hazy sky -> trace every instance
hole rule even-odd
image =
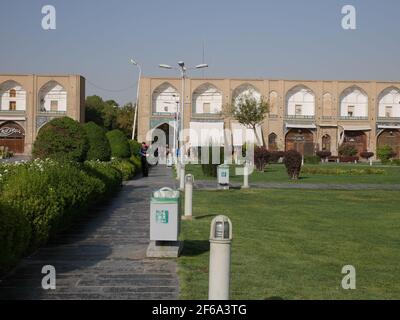
[[[2,44],[0,48],[0,73],[37,73],[56,74],[63,73],[82,74],[87,80],[87,95],[98,94],[106,99],[113,98],[122,104],[135,98],[134,84],[137,78],[137,70],[128,64],[129,57],[134,57],[141,63],[145,75],[158,76],[175,76],[177,72],[162,70],[157,67],[159,63],[176,64],[180,59],[191,65],[202,63],[202,44],[204,40],[206,61],[211,66],[204,74],[210,77],[232,77],[312,79],[399,80],[400,36],[400,0],[349,0],[345,1],[327,0],[249,0],[245,1],[225,0],[172,0],[168,1],[98,0],[1,0],[0,25]],[[57,11],[57,29],[49,32],[41,29],[42,5],[54,5]],[[343,30],[341,26],[341,8],[347,4],[355,5],[357,12],[357,30]],[[104,91],[95,87],[92,83],[99,87],[116,90],[132,87],[128,90],[117,92]],[[191,72],[192,77],[203,76],[201,71]]]

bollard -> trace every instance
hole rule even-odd
[[[184,220],[191,220],[192,218],[192,206],[193,192],[194,176],[190,174],[187,174],[185,178],[185,209],[184,216],[182,216],[183,221]]]
[[[185,166],[186,165],[182,164],[180,166],[180,185],[179,189],[180,191],[184,191],[185,185]]]
[[[179,182],[180,178],[180,172],[181,174],[180,169],[180,165],[179,161],[178,161],[175,166],[176,170],[176,177],[177,175],[176,180],[178,180]]]
[[[230,282],[231,247],[232,237],[232,224],[229,218],[225,216],[219,216],[214,218],[211,224],[210,239],[210,251],[209,274],[209,300],[229,300]]]
[[[244,167],[244,180],[243,184],[242,189],[248,189],[250,188],[249,183],[249,169],[247,165],[247,162]]]
[[[373,166],[373,162],[371,157],[369,161],[370,166]]]

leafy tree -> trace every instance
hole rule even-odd
[[[92,160],[109,161],[111,157],[111,148],[109,142],[107,138],[104,130],[99,126],[93,122],[89,122],[84,125],[85,130],[87,135],[89,146],[86,159],[88,160]]]
[[[262,144],[261,137],[258,136],[257,131],[257,126],[260,126],[269,110],[269,104],[262,98],[258,100],[249,94],[250,95],[245,95],[235,103],[226,106],[225,111],[227,115],[232,117],[236,120],[241,124],[248,128],[253,130],[259,146]]]
[[[115,130],[109,131],[106,135],[111,147],[111,152],[113,157],[120,158],[129,158],[131,154],[130,146],[127,138],[122,131],[121,131],[117,129]]]
[[[339,150],[338,151],[340,156],[348,157],[352,157],[356,156],[358,152],[354,145],[350,144],[342,144],[339,148]]]
[[[94,122],[99,125],[107,129],[108,130],[112,130],[117,128],[117,120],[118,104],[114,100],[110,100],[105,103],[102,98],[98,96],[94,95],[94,96],[87,97],[85,107],[86,105],[86,122]]]
[[[43,159],[48,158],[70,160],[80,162],[84,161],[89,147],[86,133],[80,123],[68,117],[64,117],[58,118],[52,120],[41,129],[34,144],[33,151],[34,157]]]
[[[393,148],[389,145],[385,145],[377,149],[377,156],[382,162],[383,163],[388,163],[390,159],[396,156],[396,154],[393,150]]]
[[[119,129],[124,132],[126,136],[131,140],[133,127],[134,111],[135,107],[131,104],[133,103],[128,103],[122,107],[118,108],[116,121],[118,129]]]

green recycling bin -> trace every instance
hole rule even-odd
[[[179,191],[174,190],[170,188],[162,188],[162,189],[155,191],[152,196],[150,206],[150,241],[178,241],[180,230],[181,210],[180,195]]]

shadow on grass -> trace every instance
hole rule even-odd
[[[196,215],[195,220],[199,220],[207,218],[215,217],[218,215],[214,214],[207,214],[209,215],[197,216]]]
[[[200,255],[209,251],[210,246],[208,240],[185,240],[184,243],[183,251],[182,252],[182,256],[184,256],[188,257]]]

